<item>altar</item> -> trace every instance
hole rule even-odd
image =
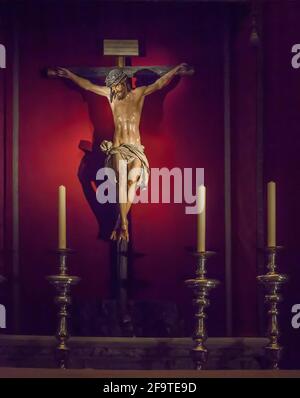
[[[123,370],[130,369],[138,371],[164,371],[171,370],[178,374],[184,370],[193,370],[194,366],[190,353],[192,346],[192,338],[147,338],[94,337],[73,337],[69,343],[71,351],[69,362],[69,369],[82,369]],[[210,354],[206,370],[218,369],[227,370],[243,369],[262,370],[266,368],[267,364],[264,353],[264,347],[267,343],[267,339],[263,338],[209,338],[207,344]],[[0,339],[0,350],[1,354],[0,365],[0,378],[2,368],[36,368],[50,369],[57,368],[57,363],[54,356],[56,342],[53,336],[32,336],[2,335]]]

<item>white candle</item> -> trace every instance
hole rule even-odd
[[[66,247],[66,190],[65,186],[61,185],[60,187],[59,185],[58,198],[58,245],[59,249],[65,249]]]
[[[198,212],[197,217],[197,251],[200,252],[204,252],[205,250],[205,242],[206,220],[206,187],[203,185],[199,185],[197,191],[197,203],[198,207],[197,208]]]
[[[267,201],[268,205],[267,209],[268,217],[268,247],[275,247],[276,245],[276,186],[275,182],[272,181],[268,183],[267,190]]]

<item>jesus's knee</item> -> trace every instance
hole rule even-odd
[[[136,175],[135,177],[132,177],[128,179],[127,184],[128,188],[129,188],[138,182],[138,181],[140,177],[140,175]]]
[[[128,198],[129,202],[133,202],[137,187],[136,187],[139,177],[138,177],[134,179],[129,179],[127,182],[128,194]]]
[[[131,179],[127,181],[127,186],[128,190],[134,186],[137,182],[137,180],[131,180]]]

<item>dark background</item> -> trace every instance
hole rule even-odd
[[[99,159],[95,153],[90,170],[79,179],[78,172],[84,153],[78,148],[79,140],[99,141],[112,137],[112,122],[109,106],[105,99],[73,89],[61,81],[43,78],[41,71],[48,66],[112,66],[115,58],[102,56],[102,39],[138,39],[143,49],[143,56],[132,59],[132,65],[175,65],[184,61],[193,65],[196,72],[193,77],[176,80],[168,89],[146,98],[141,126],[142,138],[151,167],[204,167],[207,190],[207,247],[219,253],[210,263],[209,274],[223,283],[213,294],[209,317],[209,336],[224,336],[226,332],[225,294],[224,157],[224,49],[225,31],[229,29],[231,128],[232,268],[233,336],[256,336],[264,333],[262,298],[255,276],[262,271],[262,258],[258,251],[264,232],[264,212],[260,212],[261,200],[265,204],[265,184],[271,179],[277,182],[277,241],[287,249],[281,255],[280,269],[290,275],[290,282],[284,293],[281,319],[283,339],[287,345],[285,367],[299,367],[299,331],[291,328],[291,306],[299,301],[298,283],[300,279],[299,242],[299,138],[300,71],[291,67],[291,46],[300,41],[300,4],[296,1],[275,1],[263,2],[259,24],[261,50],[250,45],[251,21],[251,6],[249,2],[164,2],[24,1],[20,2],[1,2],[0,43],[7,45],[8,69],[0,70],[1,170],[1,185],[0,198],[2,209],[1,236],[3,272],[9,280],[6,285],[9,331],[15,333],[12,320],[13,302],[12,281],[18,284],[20,290],[19,333],[52,334],[54,321],[53,292],[44,277],[53,273],[57,260],[47,252],[57,246],[57,187],[62,184],[67,186],[68,243],[77,253],[71,260],[71,271],[83,279],[74,292],[75,300],[85,302],[111,298],[110,243],[99,239],[99,225],[84,195],[82,187],[88,187]],[[134,250],[146,254],[133,264],[132,272],[136,282],[131,290],[132,300],[176,303],[187,336],[191,333],[191,297],[182,282],[194,273],[194,261],[185,248],[196,244],[196,218],[184,213],[184,204],[138,204],[132,210],[132,239]],[[20,119],[19,180],[20,266],[19,275],[12,276],[12,198],[11,194],[13,31],[16,23],[19,39]]]

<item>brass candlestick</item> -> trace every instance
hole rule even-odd
[[[69,356],[69,349],[67,342],[69,338],[68,323],[69,314],[68,309],[71,303],[70,288],[72,285],[76,285],[80,280],[80,278],[76,276],[72,276],[68,275],[67,262],[67,256],[71,254],[73,250],[67,249],[58,249],[57,252],[59,255],[59,274],[48,276],[47,279],[55,288],[57,293],[54,300],[55,304],[57,304],[59,309],[58,314],[58,323],[56,335],[56,339],[58,340],[58,344],[56,348],[56,356],[59,368],[67,368]]]
[[[219,281],[206,278],[206,260],[215,253],[211,251],[205,251],[203,252],[194,252],[193,254],[197,259],[196,277],[193,279],[186,280],[185,283],[188,287],[192,288],[194,296],[193,303],[196,309],[195,316],[195,326],[193,336],[194,345],[191,351],[193,361],[197,370],[202,370],[207,362],[208,352],[205,342],[207,338],[207,334],[205,322],[206,316],[205,310],[209,305],[210,303],[208,299],[209,291],[214,288],[219,284]]]
[[[280,291],[281,285],[287,282],[288,276],[277,272],[276,258],[278,250],[282,249],[281,245],[274,247],[267,247],[266,251],[268,255],[268,261],[267,266],[268,272],[264,275],[257,276],[257,279],[266,287],[265,302],[268,306],[268,328],[267,335],[269,339],[269,342],[265,348],[267,357],[269,361],[271,369],[279,369],[279,362],[281,357],[282,349],[279,343],[279,338],[280,334],[278,321],[279,313],[279,309],[278,304],[283,300]]]

